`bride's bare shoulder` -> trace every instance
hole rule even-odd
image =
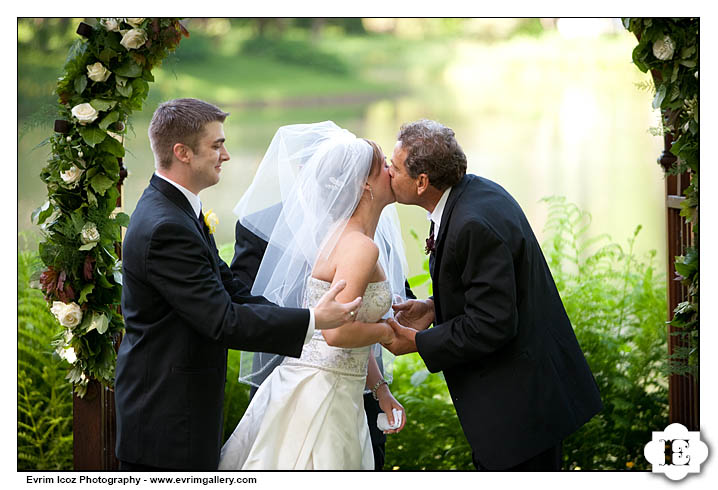
[[[365,262],[372,264],[376,263],[379,255],[379,249],[373,240],[359,231],[353,230],[346,230],[340,237],[336,249],[336,255],[335,259],[339,262],[348,257],[352,259],[352,261]]]

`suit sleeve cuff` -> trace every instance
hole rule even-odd
[[[311,339],[314,333],[315,329],[315,324],[314,309],[310,307],[309,312],[310,314],[309,323],[306,336],[305,337],[304,344],[308,344]]]
[[[436,328],[435,326],[434,328],[418,332],[415,337],[415,342],[418,353],[424,362],[429,372],[434,373],[442,371],[442,368],[437,361],[433,358],[431,349],[430,332]]]

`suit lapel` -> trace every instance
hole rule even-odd
[[[165,196],[192,220],[195,225],[202,236],[206,238],[202,225],[198,218],[194,215],[194,211],[187,198],[183,195],[181,191],[168,182],[161,178],[153,175],[150,182],[151,185]]]
[[[443,253],[444,244],[447,238],[447,233],[452,212],[461,195],[465,189],[472,176],[467,173],[457,185],[453,187],[449,195],[441,217],[441,221],[438,234],[435,245],[435,251],[433,259],[430,256],[430,273],[432,278],[435,306],[438,319],[441,319],[440,300],[440,286],[438,281]]]
[[[202,218],[199,218],[194,215],[194,211],[187,198],[183,195],[181,191],[163,179],[153,175],[150,182],[152,186],[180,209],[194,224],[210,250],[215,272],[219,273],[216,254],[216,247]]]
[[[443,212],[441,218],[441,223],[435,247],[438,259],[440,258],[448,227],[451,215],[456,204],[471,178],[471,175],[465,175],[462,179],[451,191],[449,195]]]

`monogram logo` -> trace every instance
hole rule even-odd
[[[653,432],[652,440],[644,448],[644,456],[653,465],[652,473],[664,473],[670,480],[681,480],[689,473],[700,473],[700,464],[707,460],[708,446],[700,440],[700,432],[690,432],[683,425],[675,423],[670,425],[662,432]]]

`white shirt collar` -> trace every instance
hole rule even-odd
[[[155,171],[155,175],[164,180],[168,182],[178,189],[186,197],[192,208],[195,216],[199,218],[200,213],[201,209],[201,201],[199,196],[193,193],[184,187],[165,176],[162,175]]]
[[[428,219],[434,222],[434,237],[437,238],[439,229],[441,223],[442,215],[452,187],[450,187],[445,190],[434,209],[432,213],[428,213]]]

